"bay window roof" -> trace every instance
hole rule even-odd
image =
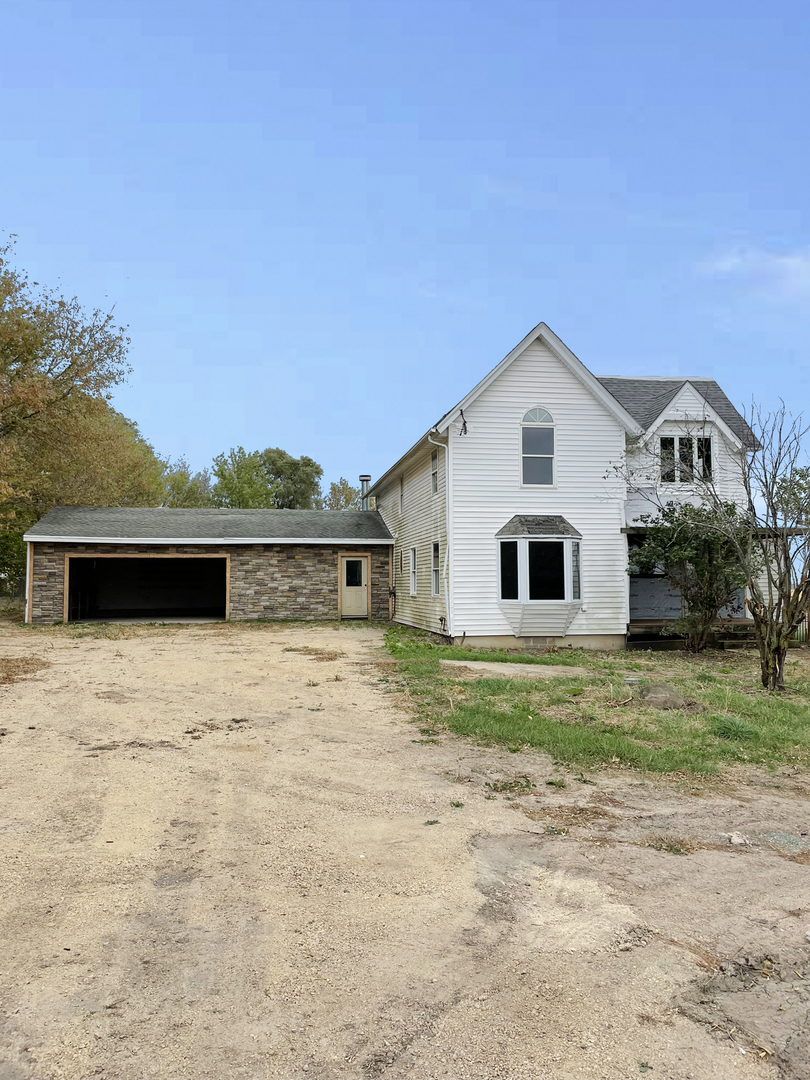
[[[551,515],[516,515],[496,533],[496,537],[519,536],[570,537],[580,539],[581,535],[564,517]]]

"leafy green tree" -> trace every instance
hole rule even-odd
[[[275,506],[279,508],[296,509],[311,509],[320,493],[320,482],[323,472],[321,466],[307,455],[297,459],[278,448],[269,448],[261,452],[259,456],[267,478],[268,485],[274,492]]]
[[[361,505],[361,496],[360,489],[350,484],[345,478],[341,477],[338,482],[331,482],[328,493],[320,495],[316,500],[316,508],[334,510],[359,510]]]
[[[214,504],[222,507],[311,509],[318,495],[322,468],[312,459],[305,456],[297,459],[277,448],[247,453],[242,446],[215,457],[212,471],[216,479],[212,491]]]
[[[213,501],[216,506],[234,508],[272,508],[276,506],[275,491],[268,482],[267,476],[258,452],[247,453],[242,446],[234,448],[214,458],[212,472],[215,479],[212,490]]]
[[[211,474],[207,469],[193,473],[186,459],[181,456],[175,463],[167,463],[164,479],[165,490],[163,505],[168,507],[201,508],[212,506],[212,485]]]
[[[26,545],[22,538],[24,530],[19,525],[12,530],[6,529],[0,533],[0,596],[17,596],[22,595],[26,569]]]
[[[734,606],[738,592],[748,581],[747,567],[740,559],[739,546],[749,547],[750,527],[732,504],[724,504],[720,515],[711,507],[669,502],[655,517],[648,515],[642,517],[647,529],[643,544],[631,552],[632,568],[645,573],[662,572],[672,586],[680,591],[684,607],[682,616],[671,624],[667,632],[686,635],[687,648],[696,653],[705,649],[709,635],[722,609]],[[738,535],[734,541],[727,533],[735,520]]]

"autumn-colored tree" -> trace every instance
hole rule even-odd
[[[61,424],[75,406],[79,397],[105,398],[113,386],[124,380],[129,369],[126,359],[128,343],[125,328],[115,325],[112,312],[85,311],[76,297],[67,298],[58,290],[42,286],[11,264],[14,242],[12,238],[0,248],[0,466],[3,480],[0,499],[12,494],[10,471],[15,442],[34,424],[49,420]]]
[[[14,593],[24,572],[24,545],[21,538],[27,528],[55,505],[155,506],[163,502],[165,493],[164,474],[166,465],[139,433],[137,425],[112,408],[106,400],[79,393],[73,396],[71,409],[65,412],[57,425],[46,411],[30,418],[14,439],[7,460],[8,489],[4,502],[6,517],[0,536],[0,589]]]

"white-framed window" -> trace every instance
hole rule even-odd
[[[522,603],[565,601],[573,602],[582,600],[581,565],[581,542],[568,538],[518,537],[499,540],[499,598],[503,601],[516,601]]]
[[[521,424],[521,482],[523,486],[554,486],[555,480],[554,458],[555,454],[555,430],[553,418],[545,408],[538,407],[530,410],[524,414]]]
[[[416,595],[417,591],[417,548],[413,546],[410,550],[410,595]]]
[[[433,450],[431,454],[431,493],[435,495],[438,491],[438,450]]]
[[[711,480],[713,475],[712,444],[712,437],[674,436],[662,436],[659,441],[660,449],[660,474],[662,483],[691,483],[697,480]]]
[[[404,476],[401,475],[399,479],[399,511],[401,515],[404,511]]]
[[[439,596],[441,583],[440,562],[440,543],[435,541],[432,546],[431,583],[431,592],[433,596]]]

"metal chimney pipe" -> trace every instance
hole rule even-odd
[[[359,475],[359,479],[361,488],[361,509],[367,511],[369,507],[368,493],[370,488],[371,476],[366,474]]]

